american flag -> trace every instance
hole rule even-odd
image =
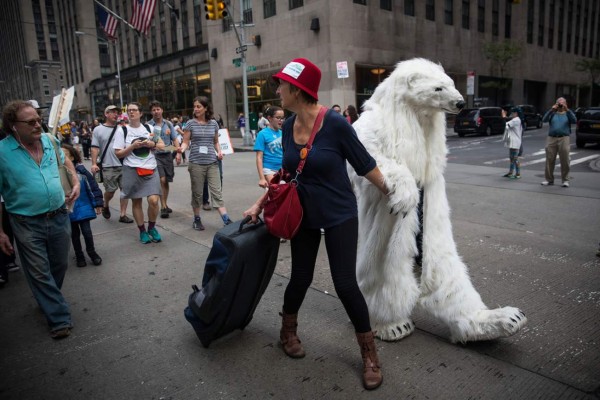
[[[156,4],[156,0],[133,0],[133,13],[132,18],[130,22],[133,27],[143,34],[148,35],[150,28],[155,9]]]
[[[116,39],[117,19],[114,17],[101,7],[97,5],[96,8],[98,19],[103,28],[104,31],[108,38],[113,40]]]

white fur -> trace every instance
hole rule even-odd
[[[398,340],[412,333],[415,328],[410,316],[417,303],[449,326],[453,342],[486,340],[513,335],[528,321],[521,311],[511,307],[489,310],[472,284],[466,267],[458,254],[453,236],[443,174],[446,166],[446,126],[444,112],[458,113],[457,104],[464,100],[441,66],[424,59],[413,59],[398,63],[392,74],[377,87],[371,99],[365,103],[363,112],[354,127],[363,144],[376,160],[391,194],[386,197],[366,180],[359,177],[349,168],[358,201],[360,226],[359,235],[357,277],[370,311],[371,320],[378,337],[384,340]],[[420,187],[424,192],[423,251],[421,276],[417,277],[413,271],[414,258],[417,253],[416,236],[419,231],[417,208]]]

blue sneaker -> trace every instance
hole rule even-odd
[[[153,242],[161,242],[161,240],[162,240],[160,235],[156,228],[153,228],[148,230],[148,233],[150,237]]]
[[[140,233],[140,240],[142,244],[147,244],[152,242],[152,240],[149,235],[148,232],[144,231]]]

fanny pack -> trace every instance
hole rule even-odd
[[[136,170],[138,175],[143,177],[152,175],[154,173],[154,169],[150,169],[142,168],[137,167]]]

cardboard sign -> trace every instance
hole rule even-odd
[[[218,137],[221,150],[224,155],[227,154],[233,154],[234,150],[231,141],[228,129],[219,129],[218,133]]]

